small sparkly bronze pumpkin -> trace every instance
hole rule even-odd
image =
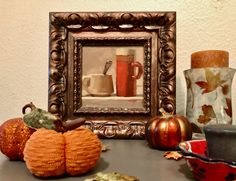
[[[0,127],[0,151],[5,155],[11,160],[23,160],[23,152],[25,145],[25,144],[34,131],[33,129],[29,128],[26,126],[21,118],[16,118],[5,121]]]

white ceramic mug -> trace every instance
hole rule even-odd
[[[83,81],[82,79],[83,85],[84,90],[92,96],[110,96],[114,91],[112,75],[96,74],[90,74],[86,76],[83,76]]]

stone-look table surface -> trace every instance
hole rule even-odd
[[[86,178],[97,172],[104,172],[104,173],[117,171],[118,172],[138,177],[142,181],[165,181],[169,180],[174,181],[183,181],[194,180],[193,176],[186,163],[184,159],[178,161],[172,160],[168,160],[163,157],[164,151],[155,150],[148,147],[146,140],[119,140],[103,139],[102,142],[111,149],[106,152],[103,152],[99,161],[94,169],[90,172],[85,175],[81,176],[72,177],[68,176],[64,176],[59,178],[41,179],[34,176],[30,173],[26,167],[25,163],[20,161],[9,161],[6,156],[0,153],[0,181],[27,181],[48,180],[53,181],[57,180],[76,181],[82,181]]]

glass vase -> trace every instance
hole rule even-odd
[[[233,77],[236,69],[228,68],[192,68],[194,69],[185,70],[184,75],[186,80],[187,90],[187,94],[186,115],[189,120],[192,124],[194,132],[202,132],[203,126],[209,124],[232,124],[231,88]]]

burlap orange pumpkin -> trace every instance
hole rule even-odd
[[[16,118],[5,121],[0,127],[0,148],[1,152],[7,156],[11,160],[23,160],[23,152],[25,145],[26,141],[27,141],[34,131],[33,129],[29,128],[26,126],[25,125],[22,119],[23,118]]]
[[[74,130],[63,133],[59,133],[53,130],[49,130],[42,128],[37,130],[30,138],[27,142],[24,151],[24,159],[27,167],[31,173],[39,177],[45,177],[58,176],[62,175],[66,173],[73,176],[82,174],[87,172],[93,168],[100,157],[101,151],[101,143],[97,136],[87,128],[80,127]]]

